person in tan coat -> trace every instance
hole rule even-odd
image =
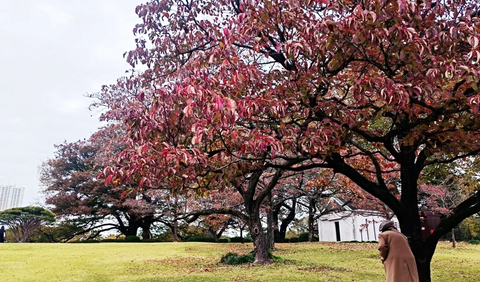
[[[380,253],[381,259],[385,270],[387,282],[418,282],[419,280],[415,258],[410,248],[406,237],[395,228],[394,222],[390,221],[385,221],[380,226],[379,243],[378,249]]]

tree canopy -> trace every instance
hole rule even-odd
[[[479,2],[470,0],[448,1],[374,0],[364,1],[343,0],[339,1],[318,0],[230,1],[153,0],[136,8],[142,22],[135,27],[137,48],[125,54],[131,65],[144,64],[148,70],[119,80],[116,85],[106,86],[98,96],[100,103],[110,108],[103,118],[123,121],[128,126],[130,143],[136,146],[119,155],[124,167],[107,169],[105,173],[109,182],[137,181],[143,187],[169,187],[176,191],[195,190],[199,194],[213,187],[235,187],[242,195],[259,193],[253,187],[258,181],[251,182],[242,189],[239,185],[244,179],[259,180],[262,173],[279,173],[317,168],[328,168],[347,177],[356,185],[386,204],[398,217],[402,231],[409,239],[422,281],[430,281],[429,265],[439,238],[470,215],[480,211],[480,191],[475,189],[444,218],[434,232],[426,240],[422,240],[418,206],[419,178],[423,169],[431,165],[448,163],[480,153],[480,126],[478,85],[480,72],[480,33]]]
[[[127,146],[122,143],[124,131],[117,125],[111,125],[100,130],[94,134],[87,140],[61,144],[56,146],[57,150],[55,157],[45,162],[41,168],[41,181],[45,187],[46,203],[51,206],[56,214],[82,228],[82,232],[88,232],[94,230],[99,234],[104,231],[111,230],[117,230],[126,235],[136,235],[139,228],[147,230],[144,235],[148,240],[150,225],[157,219],[158,196],[151,191],[133,191],[134,186],[126,184],[117,186],[105,185],[105,181],[99,177],[103,169],[111,163],[111,158]]]
[[[0,224],[8,225],[8,227],[13,233],[17,242],[26,242],[32,232],[43,224],[51,223],[55,221],[55,215],[50,211],[41,207],[28,206],[28,207],[13,208],[5,210],[0,212]]]

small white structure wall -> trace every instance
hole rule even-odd
[[[319,241],[329,242],[342,241],[378,241],[379,227],[380,223],[387,220],[375,212],[371,211],[354,210],[356,211],[343,211],[324,215],[319,218],[318,223]],[[337,237],[336,222],[338,225],[340,240]],[[397,229],[399,225],[394,217],[392,221],[396,222]]]

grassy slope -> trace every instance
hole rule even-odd
[[[326,243],[278,244],[275,254],[286,259],[285,263],[278,263],[271,266],[228,266],[217,263],[221,256],[228,252],[246,253],[252,249],[252,244],[168,243],[104,243],[100,244],[0,244],[0,276],[2,281],[49,281],[133,282],[173,281],[384,281],[383,267],[379,260],[375,244],[344,244]],[[432,263],[432,275],[434,281],[479,281],[480,269],[480,246],[461,244],[454,250],[447,244],[440,244]]]

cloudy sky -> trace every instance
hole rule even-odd
[[[54,149],[53,145],[66,141],[71,142],[88,137],[101,125],[98,121],[98,112],[90,112],[87,107],[92,101],[84,95],[99,91],[102,85],[115,82],[116,78],[122,76],[129,67],[123,58],[123,53],[134,48],[133,26],[139,21],[135,13],[135,7],[141,0],[0,0],[0,96],[0,185],[18,185],[26,188],[23,204],[27,205],[42,201],[41,187],[39,182],[38,167],[45,161],[53,157]]]

